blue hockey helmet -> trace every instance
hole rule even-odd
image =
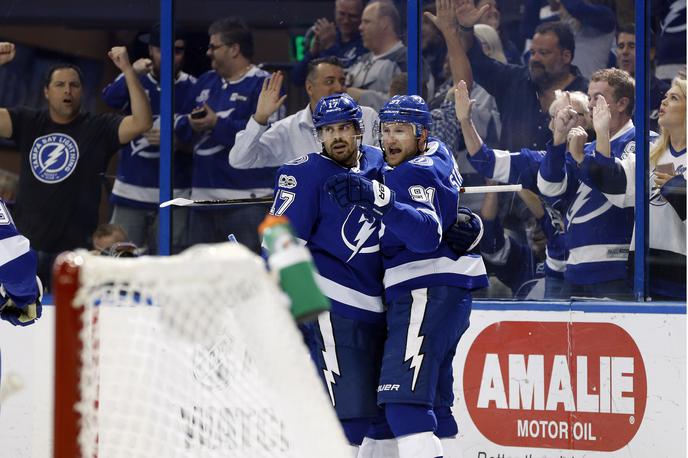
[[[360,107],[354,99],[345,93],[326,96],[320,99],[315,108],[312,115],[313,124],[316,130],[325,125],[335,124],[349,121],[354,122],[360,131],[363,132],[362,111]]]
[[[429,130],[431,125],[432,120],[430,112],[423,98],[416,95],[395,95],[383,106],[379,113],[379,120],[380,124],[387,123],[408,123],[416,126],[416,135],[420,137],[421,128]]]

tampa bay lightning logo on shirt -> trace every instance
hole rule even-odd
[[[352,252],[346,263],[352,259],[359,253],[363,254],[372,253],[379,251],[378,237],[373,238],[375,244],[371,245],[368,241],[372,235],[376,234],[379,229],[373,218],[368,218],[356,207],[352,207],[341,227],[341,237],[344,243]]]
[[[70,176],[75,169],[79,158],[79,150],[75,141],[71,136],[61,133],[53,133],[36,138],[30,152],[30,163],[31,169],[34,175],[39,181],[50,184],[61,182]]]

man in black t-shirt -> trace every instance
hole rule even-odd
[[[39,257],[39,274],[45,285],[49,285],[50,269],[55,256],[61,251],[90,246],[87,240],[97,225],[101,183],[99,178],[105,170],[110,158],[119,148],[152,127],[152,118],[149,102],[128,57],[125,47],[115,47],[107,54],[125,76],[131,100],[131,115],[124,117],[113,114],[96,114],[81,112],[82,80],[80,68],[69,64],[59,64],[49,70],[45,78],[44,94],[48,104],[48,110],[38,110],[22,107],[0,108],[0,137],[10,138],[15,141],[22,156],[18,191],[13,215],[18,228],[31,242]],[[14,59],[15,49],[12,43],[0,43],[0,66]]]

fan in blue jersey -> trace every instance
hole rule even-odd
[[[596,154],[598,143],[610,145],[611,155],[621,159],[635,152],[635,128],[632,121],[635,88],[634,81],[627,72],[615,68],[598,70],[592,75],[588,93],[592,104],[596,104],[600,95],[609,104],[610,118],[608,131],[604,135],[608,138],[597,137],[596,141],[587,144],[587,133],[579,127],[574,127],[578,114],[569,106],[559,111],[554,120],[554,139],[540,165],[537,182],[540,193],[548,198],[564,201],[566,210],[565,218],[566,234],[565,242],[568,253],[563,294],[567,297],[575,296],[594,297],[630,298],[631,290],[626,281],[626,266],[633,227],[633,208],[617,208],[598,190],[581,180],[579,165],[587,155]],[[576,153],[574,145],[584,145],[583,154]]]
[[[146,58],[139,59],[132,65],[137,74],[150,102],[153,116],[153,128],[131,141],[120,150],[117,173],[110,200],[114,204],[111,223],[121,225],[133,243],[152,254],[157,252],[157,234],[158,206],[160,194],[159,186],[160,130],[160,85],[159,81],[161,57],[159,24],[152,28],[147,40],[150,59]],[[187,98],[196,81],[194,77],[180,70],[184,59],[186,40],[178,34],[174,42],[174,69],[175,113],[181,113],[183,103]],[[175,149],[173,185],[174,189],[174,197],[189,197],[191,184],[191,154]],[[121,74],[103,90],[102,97],[106,104],[113,108],[130,112],[130,100],[124,76]],[[173,211],[173,252],[180,251],[183,247],[186,236],[187,211]]]
[[[249,170],[238,170],[230,166],[227,160],[229,152],[234,144],[236,134],[245,129],[248,120],[255,111],[264,80],[270,74],[251,63],[255,43],[251,31],[242,21],[234,18],[222,18],[213,22],[209,28],[209,43],[207,53],[213,69],[201,75],[185,103],[184,112],[189,114],[178,118],[175,127],[176,134],[183,141],[194,145],[191,198],[195,200],[252,198],[270,195],[276,168],[253,168]],[[225,209],[194,209],[190,211],[189,226],[189,244],[226,241],[227,234],[233,233],[238,241],[256,252],[260,252],[260,242],[257,235],[257,228],[268,209],[261,205],[243,205]]]
[[[309,248],[317,269],[316,280],[321,290],[332,302],[331,312],[321,315],[306,337],[312,354],[340,421],[351,444],[360,444],[373,418],[379,415],[376,394],[385,335],[385,317],[382,299],[382,262],[379,251],[378,223],[368,218],[362,209],[356,208],[343,212],[331,202],[322,185],[329,177],[343,173],[380,180],[384,161],[380,149],[361,144],[363,129],[361,107],[345,93],[322,97],[313,111],[313,123],[322,146],[322,153],[314,152],[289,162],[280,168],[277,174],[272,214],[288,216],[297,237]]]
[[[533,217],[526,221],[525,230],[528,240],[524,241],[505,231],[498,215],[498,193],[486,193],[480,211],[480,215],[483,221],[485,234],[480,242],[480,251],[486,265],[488,272],[496,277],[511,290],[513,297],[519,299],[544,299],[545,295],[545,272],[544,263],[546,244],[553,226],[539,198],[531,191],[525,189],[520,191],[518,195],[528,208]]]
[[[537,185],[537,177],[540,164],[546,152],[523,148],[517,152],[494,149],[483,142],[474,125],[471,117],[473,101],[469,99],[467,87],[465,81],[460,81],[455,90],[455,101],[456,115],[460,122],[469,161],[478,172],[486,177],[502,183],[515,184],[522,184],[525,189],[540,194]],[[552,225],[544,231],[548,235],[545,265],[545,298],[565,298],[562,293],[566,256],[563,216],[566,210],[563,199],[541,199],[548,216],[546,220]],[[591,123],[588,106],[588,97],[582,93],[557,91],[548,111],[552,119],[559,109],[570,105],[580,114],[576,119],[577,126],[589,128]],[[553,130],[553,125],[550,121],[549,128]]]
[[[41,317],[42,309],[40,301],[42,293],[42,287],[36,275],[37,267],[37,255],[30,247],[30,241],[18,233],[10,214],[4,202],[0,198],[0,319],[5,320],[14,325],[25,326],[32,324]]]
[[[471,290],[488,286],[483,259],[477,254],[456,255],[443,236],[457,219],[461,177],[452,154],[440,140],[428,137],[430,114],[423,99],[417,96],[393,96],[380,111],[380,133],[385,159],[390,168],[384,171],[384,183],[354,174],[341,174],[328,180],[327,189],[342,208],[359,208],[382,224],[380,243],[383,261],[388,333],[378,388],[378,403],[384,407],[386,420],[395,436],[400,457],[436,457],[442,455],[442,444],[436,435],[448,435],[443,429],[453,428],[457,432],[450,408],[453,403],[453,389],[452,362],[459,339],[468,326],[472,301]]]
[[[686,80],[676,78],[660,105],[658,121],[662,129],[660,137],[651,145],[649,157],[650,172],[649,223],[649,251],[647,263],[649,274],[649,284],[646,289],[653,300],[686,300],[686,178],[688,174],[686,170]],[[594,111],[595,127],[600,133],[595,155],[587,155],[581,165],[581,179],[592,188],[598,190],[617,208],[635,207],[636,184],[635,175],[636,154],[632,153],[620,158],[612,156],[608,133],[611,116],[606,101],[600,96]],[[631,241],[628,268],[630,280],[634,271],[634,242]]]

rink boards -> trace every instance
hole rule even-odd
[[[686,305],[640,305],[614,302],[545,304],[541,303],[494,302],[475,304],[469,328],[459,344],[454,365],[456,399],[454,409],[460,428],[460,436],[445,448],[445,457],[493,458],[686,456]],[[19,329],[0,321],[0,350],[2,354],[2,381],[12,372],[22,379],[24,387],[6,400],[0,409],[0,457],[50,457],[52,438],[52,413],[54,308],[46,305],[42,319],[34,326]],[[145,310],[130,309],[129,313],[146,314]]]

